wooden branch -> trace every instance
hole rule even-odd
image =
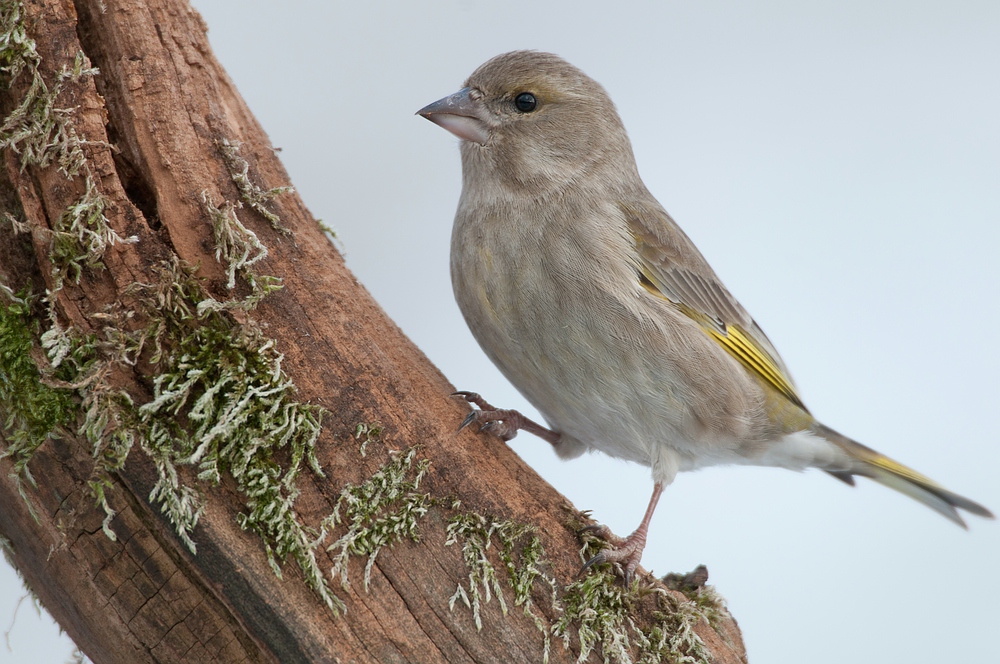
[[[22,69],[1,74],[11,87],[1,92],[3,167],[0,184],[0,268],[3,349],[30,338],[32,365],[4,369],[27,385],[0,408],[5,456],[0,462],[0,532],[9,541],[12,561],[52,615],[95,662],[541,661],[547,639],[551,662],[575,661],[581,652],[580,621],[570,620],[586,601],[601,601],[603,624],[592,623],[594,656],[637,657],[644,639],[663,638],[664,648],[722,663],[746,661],[736,622],[701,589],[689,592],[697,601],[649,580],[639,594],[600,572],[578,581],[581,515],[504,445],[485,435],[455,432],[468,407],[448,397],[453,388],[387,317],[353,276],[296,194],[266,191],[289,181],[267,138],[209,49],[202,18],[183,0],[0,0],[4,25],[22,28],[38,52],[4,50],[0,63],[22,62]],[[171,402],[165,376],[196,380],[206,365],[224,373],[243,361],[235,375],[251,380],[293,381],[296,390],[275,388],[282,408],[259,421],[280,422],[282,412],[295,414],[285,443],[268,429],[247,467],[274,473],[275,503],[251,493],[260,482],[220,449],[253,429],[255,420],[196,411],[196,403],[211,403],[208,387]],[[193,554],[151,493],[173,468],[203,509],[190,535],[198,551]],[[44,122],[18,137],[9,119],[31,93],[51,103]],[[199,444],[186,460],[157,448],[156,431],[168,431],[177,444]],[[230,404],[245,385],[228,378],[215,384],[217,402]],[[303,467],[294,479],[286,474],[298,459],[314,453],[325,477]],[[51,421],[31,414],[29,398],[52,399]],[[379,525],[361,513],[385,498],[381,515],[398,519]],[[322,432],[314,445],[304,426],[322,409]],[[346,589],[336,568],[338,551],[348,551]],[[197,430],[204,418],[218,417],[220,434]],[[284,578],[272,572],[264,542],[273,548]],[[326,548],[353,532],[355,548]],[[219,481],[199,479],[218,458]],[[283,559],[283,537],[293,531],[297,538]],[[562,620],[569,646],[550,630]],[[207,348],[216,355],[195,361],[189,353]],[[295,509],[279,517],[267,510],[292,504]],[[280,277],[283,288],[273,292],[267,275]],[[380,482],[387,493],[361,495]],[[631,618],[644,632],[613,621]]]

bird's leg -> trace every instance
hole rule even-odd
[[[560,434],[550,430],[526,417],[516,410],[496,409],[482,398],[477,392],[460,391],[452,394],[452,396],[460,397],[466,401],[478,406],[479,410],[473,409],[459,427],[459,431],[474,423],[481,423],[480,431],[488,432],[506,441],[513,439],[519,430],[524,430],[537,436],[555,446],[560,441]]]
[[[587,526],[582,531],[590,531],[615,547],[604,549],[584,564],[581,573],[594,565],[610,562],[622,564],[626,583],[630,582],[633,574],[641,559],[646,542],[649,525],[654,512],[664,487],[661,482],[656,482],[647,509],[640,525],[632,534],[625,538],[614,535],[606,525]]]

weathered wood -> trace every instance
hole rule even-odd
[[[255,268],[283,279],[283,289],[267,296],[253,313],[230,312],[235,322],[256,318],[284,355],[281,367],[297,384],[296,399],[327,409],[316,455],[327,477],[302,472],[295,509],[302,521],[316,529],[333,510],[343,487],[370,479],[397,451],[416,446],[431,466],[419,489],[435,501],[419,524],[420,541],[406,539],[380,550],[365,590],[365,556],[351,556],[349,590],[327,575],[331,589],[346,605],[347,615],[335,615],[307,585],[293,560],[283,563],[283,580],[271,572],[260,537],[240,529],[236,517],[247,508],[230,478],[204,490],[205,510],[192,536],[199,549],[192,556],[148,496],[159,474],[137,443],[107,493],[116,541],[107,538],[88,483],[96,472],[91,447],[80,435],[44,442],[28,466],[37,483],[20,497],[9,457],[0,461],[0,531],[12,544],[13,560],[51,614],[95,662],[541,661],[543,640],[537,624],[517,607],[494,542],[489,555],[499,574],[510,612],[503,617],[497,600],[482,604],[482,630],[462,602],[448,608],[457,585],[470,583],[461,543],[446,545],[448,520],[460,511],[536,526],[547,555],[544,570],[563,591],[580,569],[576,511],[509,449],[488,436],[453,432],[468,408],[448,396],[454,389],[387,317],[352,275],[297,195],[287,193],[266,203],[292,233],[285,235],[247,205],[237,212],[270,252]],[[250,180],[264,188],[290,183],[266,136],[212,54],[201,17],[182,0],[38,0],[24,3],[26,31],[35,41],[48,84],[81,53],[101,74],[66,79],[57,100],[80,139],[89,172],[107,202],[104,215],[118,235],[138,242],[113,244],[103,254],[104,269],[84,268],[79,285],[68,280],[60,291],[50,258],[52,234],[63,211],[85,194],[85,177],[68,178],[54,165],[23,164],[15,149],[4,150],[2,213],[22,215],[32,232],[17,234],[10,223],[0,223],[0,279],[14,290],[55,291],[55,312],[62,325],[102,334],[107,305],[134,306],[131,284],[157,282],[161,262],[175,258],[194,266],[206,292],[221,301],[231,298],[225,266],[218,261],[203,191],[217,204],[241,200],[220,145],[240,144],[239,156],[248,162]],[[713,629],[704,619],[694,628],[719,663],[746,661],[736,622],[723,611]],[[133,368],[117,364],[105,379],[143,404],[153,398],[153,366],[148,348]],[[548,585],[537,579],[530,597],[545,629],[558,619]],[[7,116],[32,82],[24,74],[0,95],[0,111]],[[574,661],[581,649],[573,629],[570,649],[553,639],[551,661]],[[659,597],[684,598],[670,591],[635,601],[637,619],[648,621]],[[359,423],[382,425],[362,455],[356,434]],[[43,304],[32,308],[43,332],[50,325]],[[333,565],[323,546],[316,549],[324,573]],[[234,291],[242,298],[250,289],[242,280]],[[184,481],[194,482],[194,473],[181,468]],[[140,325],[140,315],[121,324]]]

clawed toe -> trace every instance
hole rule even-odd
[[[482,398],[481,394],[471,391],[456,391],[449,396],[461,398],[467,402],[476,405],[479,409],[487,411],[497,410]]]
[[[460,425],[456,431],[461,431],[467,427],[473,422],[477,419],[477,415],[481,411],[473,410],[467,416]]]
[[[515,437],[519,430],[526,430],[555,445],[560,441],[560,435],[534,422],[515,410],[497,409],[488,403],[477,393],[469,391],[454,392],[451,396],[461,398],[477,407],[468,414],[458,429],[459,432],[474,423],[481,422],[479,430],[495,436],[505,441],[509,441]]]
[[[512,427],[505,424],[504,420],[517,412],[496,409],[482,398],[478,393],[469,391],[459,391],[451,394],[452,397],[458,397],[477,407],[469,413],[456,431],[461,431],[472,424],[482,422],[479,428],[480,432],[488,432],[506,441],[515,437],[517,433],[517,428],[516,424]]]
[[[630,583],[641,559],[646,540],[645,533],[637,531],[625,539],[613,534],[607,526],[601,525],[592,525],[582,528],[580,533],[589,532],[601,538],[612,546],[603,550],[584,563],[579,573],[581,575],[592,567],[607,563],[617,564],[620,568],[626,585]]]
[[[585,562],[579,571],[577,576],[582,576],[590,567],[608,562],[608,560],[604,550],[603,550]]]
[[[626,542],[626,538],[619,537],[611,531],[609,527],[603,524],[594,524],[585,526],[578,531],[578,535],[583,535],[585,532],[591,534],[617,547],[622,545]]]
[[[496,410],[479,410],[477,409],[470,412],[456,431],[461,431],[473,423],[483,422],[479,427],[479,431],[489,433],[506,441],[513,439],[517,434],[518,430],[516,426],[511,426],[503,421],[508,416],[508,411]]]

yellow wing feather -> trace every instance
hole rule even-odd
[[[762,379],[790,401],[804,410],[806,409],[794,385],[768,353],[740,326],[717,320],[702,313],[683,303],[674,302],[665,296],[657,287],[653,277],[645,266],[642,266],[640,282],[647,291],[669,302],[690,318],[699,324],[702,329],[753,374]]]

